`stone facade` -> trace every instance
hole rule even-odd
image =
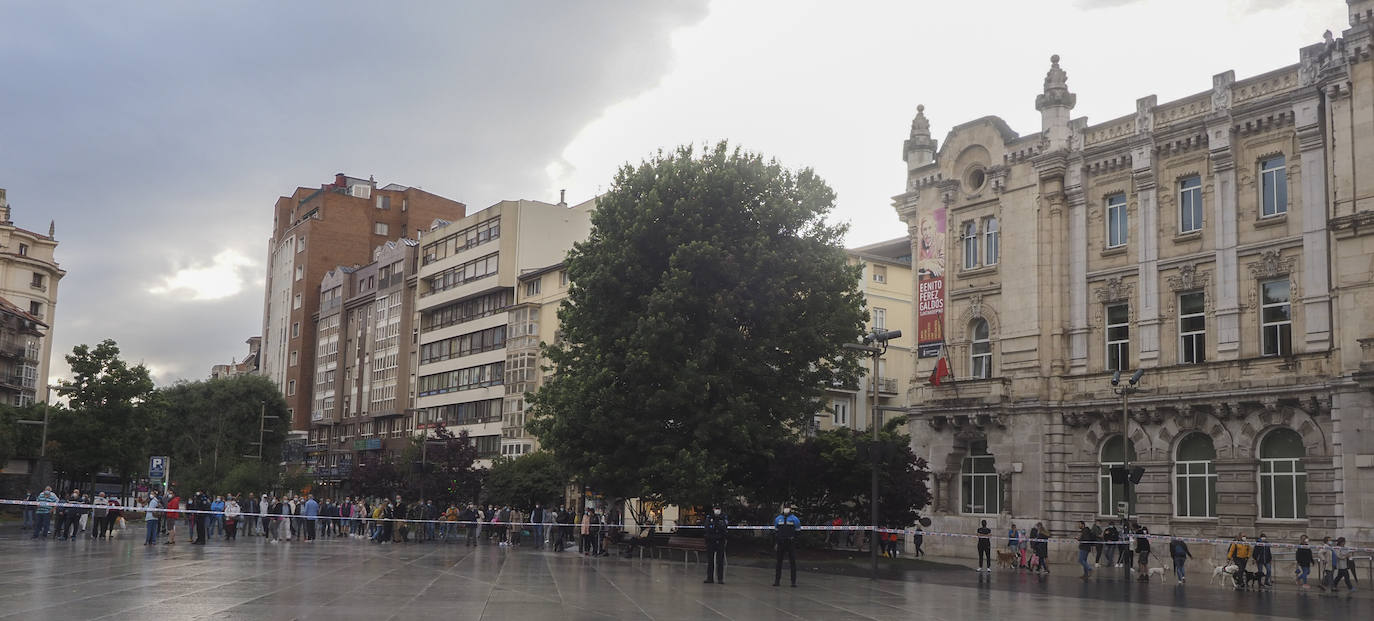
[[[51,221],[47,235],[17,227],[11,219],[11,209],[5,189],[0,188],[0,297],[44,326],[46,330],[45,338],[39,339],[36,350],[19,341],[0,341],[4,347],[17,346],[25,354],[17,359],[12,373],[8,372],[0,379],[9,378],[16,390],[4,396],[4,402],[10,405],[21,406],[44,400],[47,390],[38,390],[39,386],[47,387],[52,353],[52,328],[55,324],[59,281],[67,274],[55,260],[55,224]]]
[[[1042,130],[1022,137],[995,116],[956,125],[941,144],[932,139],[922,109],[903,150],[909,169],[906,191],[893,199],[916,250],[922,240],[921,219],[941,210],[948,220],[945,320],[946,350],[956,380],[935,388],[924,381],[936,359],[917,359],[909,410],[915,448],[932,463],[936,529],[969,532],[978,519],[1029,526],[1039,520],[1058,533],[1068,533],[1076,520],[1111,519],[1126,488],[1112,485],[1102,464],[1119,460],[1124,408],[1129,414],[1129,442],[1145,475],[1136,488],[1135,516],[1156,533],[1229,538],[1242,531],[1284,541],[1301,534],[1343,536],[1365,546],[1374,539],[1374,314],[1374,174],[1374,64],[1371,59],[1374,0],[1350,0],[1350,29],[1299,51],[1299,63],[1238,81],[1231,71],[1213,76],[1210,89],[1170,103],[1143,96],[1132,113],[1096,125],[1069,115],[1077,100],[1056,55],[1034,104],[1042,116]],[[1002,261],[990,265],[964,255],[965,232],[980,236],[994,217],[1000,228]],[[1146,370],[1138,393],[1119,397],[1110,382],[1113,370]],[[990,352],[988,377],[973,377],[974,354]]]

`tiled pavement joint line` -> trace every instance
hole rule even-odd
[[[726,588],[736,593],[742,594],[749,599],[760,603],[772,609],[785,615],[799,619],[804,618],[792,612],[776,606],[755,596],[744,590],[735,588],[733,581]],[[667,567],[672,570],[675,563],[670,562]],[[743,569],[757,569],[762,572],[769,571],[756,568],[740,568]],[[727,618],[731,618],[722,613],[720,613]],[[684,576],[686,571],[684,567]]]
[[[479,619],[486,617],[486,610],[490,605],[492,593],[497,590],[501,575],[510,563],[509,555],[502,555],[500,566],[496,575],[496,579],[492,582],[491,587],[488,591],[483,601],[482,609],[478,616]]]
[[[74,603],[108,596],[129,591],[141,591],[147,589],[154,589],[164,581],[160,580],[153,585],[142,585],[134,587],[123,588],[105,592],[86,595],[73,599],[51,604],[37,608],[14,611],[0,616],[0,618],[7,618],[19,615],[30,615],[48,609],[61,606],[66,606]],[[212,568],[205,571],[196,573],[191,577],[196,577],[212,573],[219,570],[216,568]],[[182,568],[200,564],[200,561],[193,561],[177,566]],[[63,585],[47,590],[60,589],[69,589],[71,585]],[[185,579],[184,575],[174,579]],[[80,584],[87,584],[94,581],[88,581]],[[126,576],[133,574],[122,574]]]
[[[646,610],[638,601],[623,590],[611,577],[608,573],[600,570],[600,564],[594,562],[591,569],[598,577],[604,580],[613,588],[638,609],[647,618],[652,621],[656,618]]]

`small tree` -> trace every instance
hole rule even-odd
[[[92,480],[98,471],[107,467],[128,483],[146,464],[148,442],[156,415],[153,384],[147,368],[141,364],[130,366],[119,356],[120,351],[115,341],[106,339],[93,348],[79,344],[66,359],[73,373],[73,379],[59,382],[58,394],[68,400],[69,410],[50,418],[50,437],[55,465],[73,481]]]
[[[538,503],[549,505],[557,503],[564,495],[568,479],[552,454],[542,451],[511,458],[498,459],[487,474],[483,491],[483,501],[526,508],[531,508]]]

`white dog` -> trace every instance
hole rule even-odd
[[[1215,566],[1212,576],[1212,582],[1224,585],[1228,579],[1234,581],[1234,575],[1239,569],[1237,565],[1233,564]]]
[[[1162,583],[1165,572],[1165,567],[1159,566],[1161,567],[1148,567],[1147,572],[1144,576],[1144,581],[1148,581],[1154,579],[1157,575]],[[1136,574],[1138,578],[1143,570],[1132,568],[1132,573]]]

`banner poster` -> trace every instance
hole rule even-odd
[[[941,207],[920,215],[918,230],[917,250],[918,344],[918,358],[929,358],[938,356],[945,339],[944,334],[945,285],[947,220],[946,208]]]

